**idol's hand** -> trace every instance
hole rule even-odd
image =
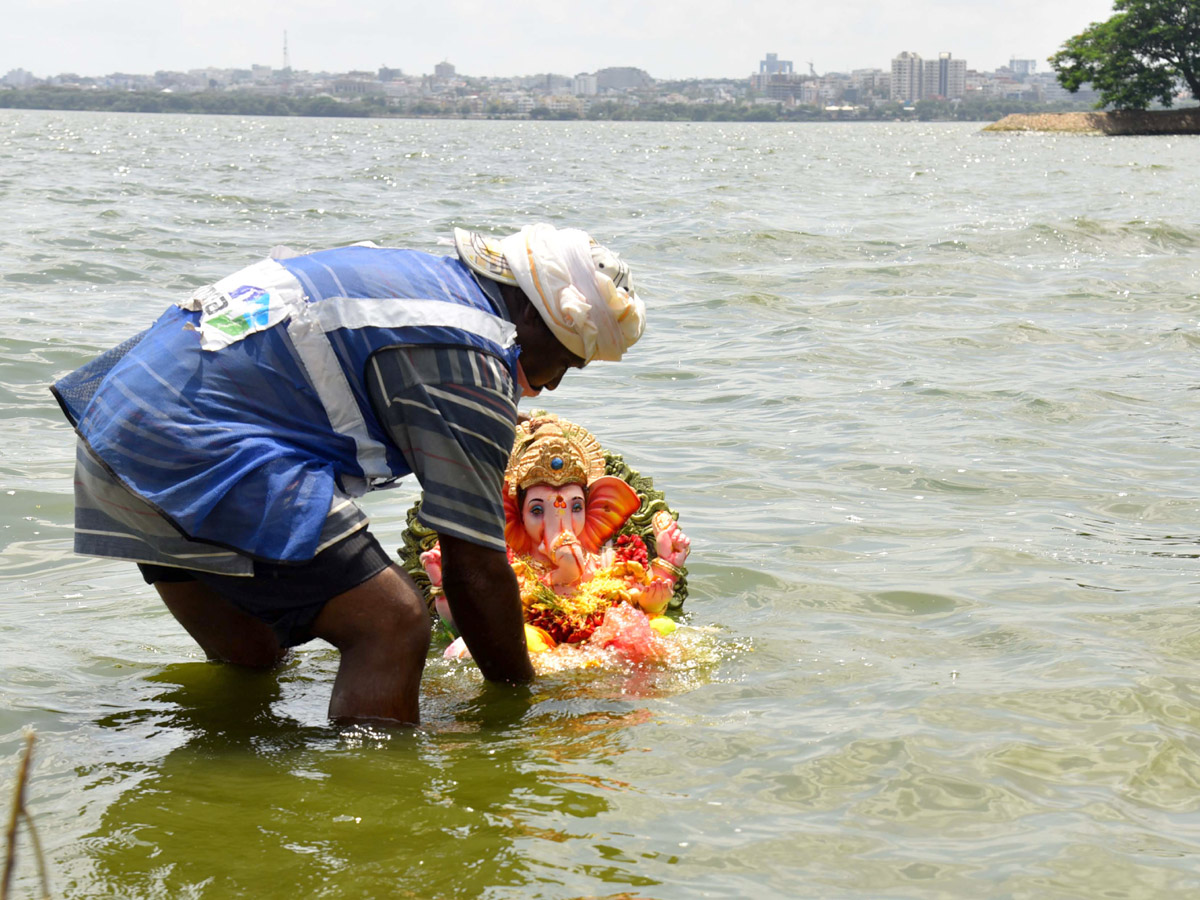
[[[671,598],[673,591],[673,584],[665,578],[654,578],[651,583],[632,593],[632,597],[640,608],[649,616],[657,616],[664,612]]]
[[[442,557],[440,544],[435,544],[432,549],[421,554],[419,558],[430,580],[431,585],[438,588],[442,587]]]
[[[550,578],[556,586],[575,586],[583,576],[586,565],[586,553],[579,539],[572,532],[564,531],[552,542],[551,549],[555,568]]]
[[[652,521],[655,537],[655,548],[658,557],[674,567],[682,567],[690,552],[690,540],[680,529],[677,521],[664,511],[659,511],[654,516]]]

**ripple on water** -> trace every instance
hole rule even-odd
[[[5,112],[0,110],[0,193],[18,213],[0,221],[0,268],[11,295],[0,308],[0,540],[2,544],[0,742],[13,759],[26,722],[43,735],[31,800],[61,890],[69,896],[726,896],[741,897],[1190,896],[1200,889],[1194,867],[1200,700],[1195,695],[1195,363],[1200,202],[1191,142],[978,135],[976,125],[358,121]],[[420,730],[333,729],[324,716],[339,657],[326,646],[305,647],[276,676],[248,677],[206,663],[131,567],[70,556],[72,437],[44,385],[147,324],[174,298],[284,244],[308,249],[363,240],[428,250],[456,225],[505,232],[533,219],[585,226],[630,260],[648,306],[648,332],[620,366],[593,366],[538,403],[587,425],[666,491],[693,539],[688,626],[706,642],[696,664],[669,673],[594,671],[548,674],[531,694],[486,688],[473,668],[430,660]],[[395,547],[411,497],[370,501],[374,530]]]

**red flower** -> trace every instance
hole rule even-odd
[[[562,615],[544,607],[536,607],[526,611],[526,621],[530,624],[544,629],[558,643],[578,643],[588,639],[604,619],[606,609],[601,609],[581,619]]]
[[[622,534],[616,539],[614,553],[617,560],[627,562],[631,561],[640,563],[644,567],[648,567],[649,563],[647,550],[644,541],[638,534]]]

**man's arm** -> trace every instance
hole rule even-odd
[[[527,683],[535,677],[526,646],[518,584],[504,552],[491,549],[445,534],[438,534],[442,550],[443,586],[456,625],[485,678],[492,681]]]
[[[532,680],[533,672],[526,648],[518,585],[506,556],[504,538],[505,515],[501,495],[503,476],[513,441],[516,410],[512,378],[505,361],[479,350],[449,347],[410,347],[385,349],[372,357],[368,381],[375,413],[420,482],[423,492],[419,521],[439,534],[442,558],[442,586],[456,624],[486,679],[517,684]]]

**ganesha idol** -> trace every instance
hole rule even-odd
[[[584,428],[545,412],[519,424],[503,485],[508,555],[519,584],[530,651],[591,641],[619,648],[641,646],[638,659],[654,658],[655,637],[673,630],[675,624],[663,615],[669,605],[681,605],[684,585],[680,583],[691,543],[648,480],[625,468],[643,489],[643,497],[624,479],[606,473],[606,455],[597,440]],[[441,593],[441,553],[436,545],[420,555],[438,615],[453,628],[448,605]],[[456,641],[447,655],[462,655],[463,647]],[[618,456],[613,468],[624,466]]]

